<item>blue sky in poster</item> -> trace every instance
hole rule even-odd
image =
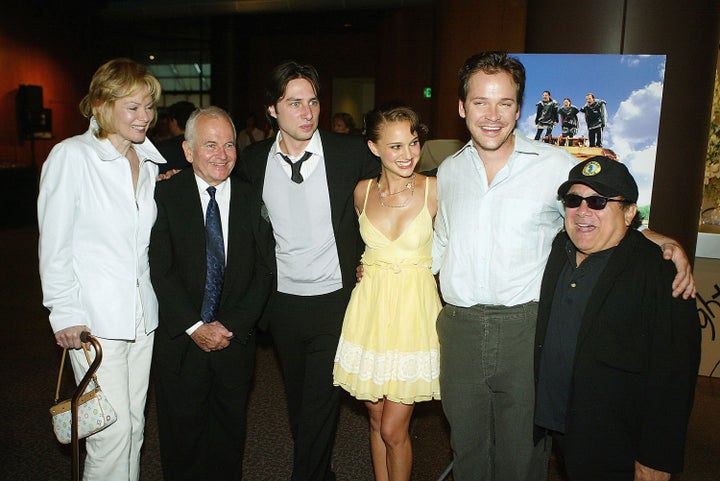
[[[613,150],[621,161],[627,165],[638,183],[640,191],[639,206],[650,204],[655,160],[665,64],[665,55],[586,55],[564,54],[513,54],[525,65],[527,73],[525,96],[518,125],[519,131],[532,139],[536,131],[534,121],[536,104],[540,99],[544,90],[549,90],[553,98],[561,104],[564,97],[569,97],[574,105],[580,108],[585,104],[585,95],[590,92],[607,102],[608,124],[603,133],[603,146]],[[587,128],[584,121],[584,115],[579,114],[580,124],[578,135],[587,136]],[[558,135],[562,131],[558,125],[552,134]]]

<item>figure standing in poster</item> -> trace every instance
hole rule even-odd
[[[579,109],[574,105],[572,103],[570,99],[566,97],[563,101],[563,106],[558,109],[561,121],[562,133],[561,135],[562,141],[559,145],[570,145],[573,143],[567,139],[574,138],[578,130],[579,121],[578,117]]]
[[[589,147],[602,147],[602,132],[607,123],[607,115],[606,102],[600,99],[596,99],[593,93],[586,94],[586,105],[579,110],[584,113],[588,129]]]
[[[552,132],[554,127],[558,122],[558,103],[551,96],[550,92],[546,90],[542,95],[542,99],[536,103],[537,110],[535,120],[537,131],[535,136],[535,140],[540,140],[544,129],[545,132],[545,139],[551,142],[552,140]]]

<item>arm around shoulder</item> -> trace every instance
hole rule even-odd
[[[694,278],[692,272],[692,266],[688,257],[685,251],[679,243],[675,240],[649,229],[646,229],[642,231],[646,238],[659,246],[663,252],[663,258],[667,260],[671,260],[675,266],[677,273],[672,283],[673,295],[675,297],[682,295],[683,299],[695,298],[696,294],[696,288]]]

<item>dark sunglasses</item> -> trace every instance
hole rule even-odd
[[[607,197],[596,195],[585,197],[575,194],[567,194],[561,199],[566,208],[576,208],[580,206],[583,200],[585,200],[589,208],[593,210],[601,210],[605,208],[608,202],[617,202],[629,204],[633,203],[624,199],[612,199]]]

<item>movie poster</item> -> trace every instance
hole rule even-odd
[[[638,183],[639,191],[638,207],[645,218],[649,218],[666,59],[664,55],[603,55],[549,54],[514,54],[526,66],[527,80],[518,128],[525,136],[555,143],[563,143],[565,147],[580,158],[595,155],[609,155],[626,164]],[[549,136],[547,129],[553,101],[557,103],[557,110],[568,115],[557,115],[557,124],[552,125]],[[576,111],[577,121],[576,130],[568,140],[572,129],[572,114]],[[592,93],[591,104],[585,99]]]

